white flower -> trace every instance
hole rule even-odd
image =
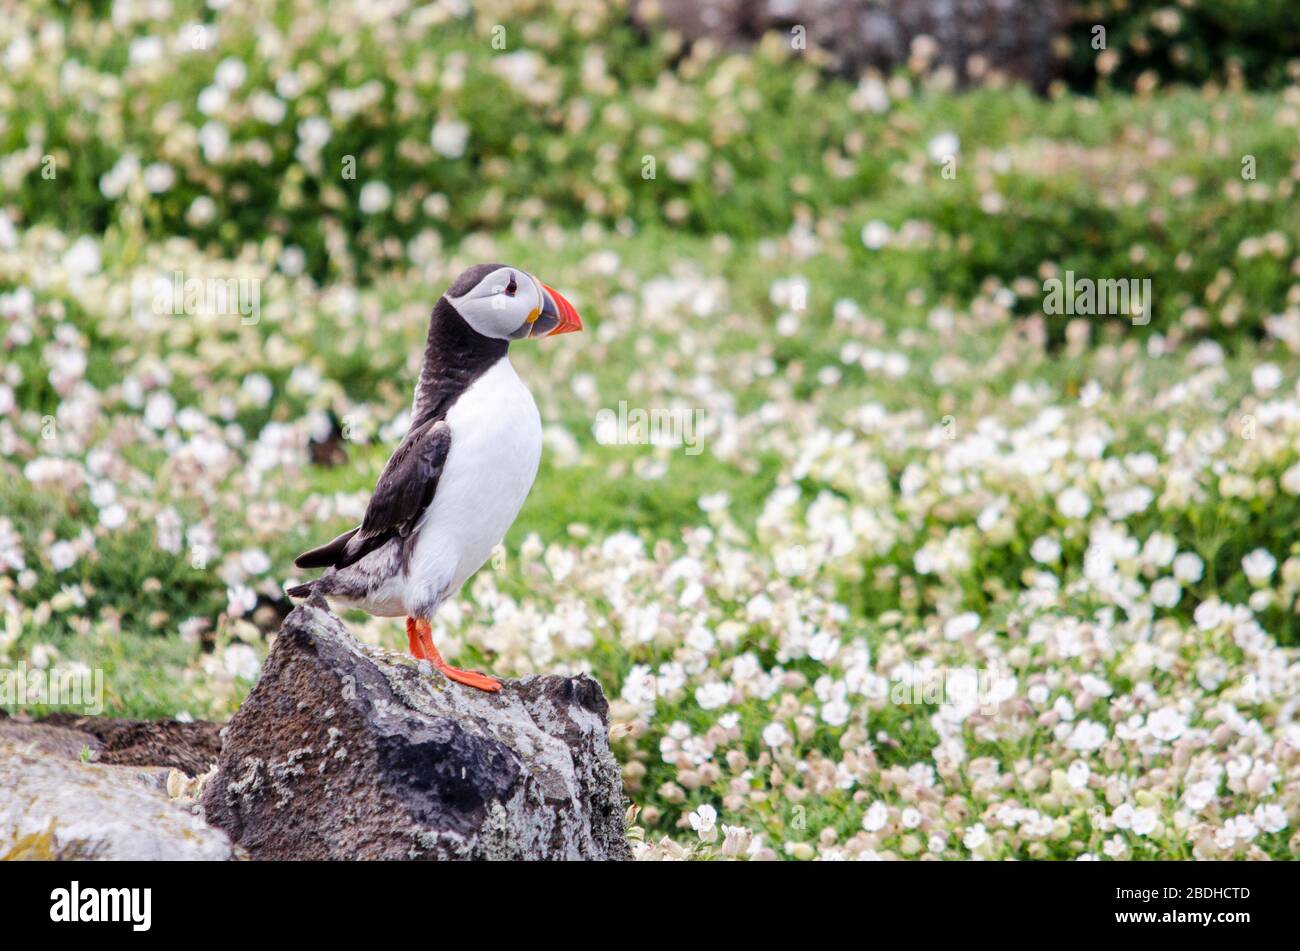
[[[1086,762],[1082,760],[1075,760],[1069,767],[1067,771],[1067,782],[1073,789],[1080,790],[1087,787],[1091,774],[1090,768]]]
[[[157,391],[151,394],[145,406],[144,415],[145,422],[152,428],[159,431],[163,430],[170,426],[174,419],[176,407],[176,400],[167,391]]]
[[[1113,689],[1107,681],[1091,674],[1083,674],[1080,678],[1080,683],[1088,693],[1095,697],[1109,697],[1113,693]]]
[[[1175,740],[1184,733],[1187,727],[1187,721],[1183,714],[1173,707],[1165,707],[1149,715],[1147,719],[1147,727],[1151,734],[1158,739],[1168,742]]]
[[[770,747],[777,748],[790,745],[793,739],[789,731],[784,724],[778,721],[774,721],[766,726],[762,732],[762,737],[765,744]]]
[[[200,128],[198,138],[205,160],[212,163],[219,163],[224,160],[229,150],[230,138],[228,129],[221,123],[211,119]]]
[[[1148,538],[1143,548],[1142,556],[1144,561],[1157,568],[1166,568],[1172,563],[1177,552],[1177,543],[1174,537],[1166,533],[1160,532],[1153,532]]]
[[[100,510],[99,516],[99,520],[102,525],[109,529],[115,529],[120,527],[126,523],[127,519],[127,511],[121,504],[113,503]]]
[[[1251,583],[1257,585],[1266,584],[1275,571],[1277,563],[1273,555],[1264,548],[1257,548],[1242,558],[1242,568]]]
[[[716,824],[717,814],[715,809],[711,805],[703,804],[694,811],[690,813],[688,817],[691,827],[702,841],[711,842],[715,840],[717,833]]]
[[[1056,498],[1056,506],[1058,511],[1067,518],[1076,519],[1081,519],[1087,516],[1091,508],[1091,503],[1087,495],[1080,489],[1072,486],[1062,491]]]
[[[966,830],[963,836],[963,843],[968,850],[975,851],[979,849],[988,842],[988,837],[986,827],[981,823],[977,823]]]
[[[182,544],[182,532],[183,524],[181,518],[174,508],[168,507],[158,512],[155,516],[155,541],[159,548],[172,554],[176,554],[180,552]]]
[[[1232,839],[1238,842],[1250,842],[1257,836],[1259,829],[1251,817],[1247,815],[1240,815],[1231,818],[1226,822],[1222,831],[1231,835]]]
[[[770,619],[773,615],[774,607],[772,601],[767,595],[760,593],[749,600],[746,607],[747,618],[750,622]]]
[[[1106,742],[1108,734],[1104,726],[1093,721],[1084,719],[1075,725],[1066,742],[1066,746],[1071,749],[1085,751],[1092,751],[1100,748]]]
[[[251,373],[244,377],[241,386],[241,391],[255,406],[264,407],[268,405],[273,395],[274,387],[270,380],[264,375],[260,373]]]
[[[731,700],[732,690],[725,682],[713,681],[698,687],[695,692],[695,699],[700,708],[704,710],[711,710],[723,707]]]
[[[707,512],[724,511],[731,504],[731,499],[730,494],[724,491],[700,496],[698,503],[701,510]]]
[[[1174,577],[1180,582],[1186,585],[1194,584],[1200,581],[1203,575],[1203,560],[1197,555],[1190,552],[1185,552],[1180,554],[1174,559],[1173,566]]]
[[[431,136],[431,143],[436,153],[450,159],[457,159],[465,154],[469,136],[469,127],[458,120],[450,119],[441,119],[433,125]]]
[[[1159,820],[1157,813],[1149,807],[1139,807],[1133,811],[1131,825],[1132,831],[1139,836],[1147,836],[1156,830]]]
[[[308,154],[318,153],[328,142],[332,135],[332,129],[328,121],[320,116],[310,116],[300,122],[297,131],[301,146]]]
[[[359,205],[362,211],[367,214],[376,214],[388,209],[392,195],[390,188],[384,183],[375,181],[366,183],[361,189],[359,199]]]
[[[1203,602],[1196,607],[1193,617],[1198,627],[1204,631],[1212,630],[1220,625],[1226,618],[1227,613],[1221,603],[1212,599]]]
[[[1059,696],[1053,704],[1053,711],[1064,721],[1071,721],[1076,717],[1076,712],[1073,705],[1068,697]]]
[[[625,702],[634,707],[645,710],[653,710],[658,696],[657,681],[652,669],[646,665],[634,665],[629,672],[624,682],[621,697]]]
[[[932,137],[927,146],[927,153],[931,161],[937,164],[941,164],[951,157],[957,156],[960,151],[960,140],[957,134],[951,131],[943,131]]]
[[[665,165],[669,177],[678,181],[688,181],[696,176],[698,168],[698,161],[691,155],[682,151],[675,151],[668,156]]]
[[[829,702],[823,705],[821,709],[821,715],[824,722],[833,727],[843,726],[848,720],[852,709],[841,694],[835,697]]]
[[[948,619],[944,627],[944,637],[948,640],[958,640],[965,636],[974,632],[978,629],[980,622],[980,615],[974,612],[967,612]]]
[[[853,95],[854,108],[866,109],[877,114],[887,111],[890,104],[890,100],[887,86],[877,77],[863,77]]]
[[[197,100],[197,110],[205,116],[215,116],[222,112],[229,105],[229,96],[226,90],[214,85],[206,87],[200,91]]]
[[[270,570],[272,564],[270,559],[265,552],[260,549],[253,548],[243,550],[239,555],[240,566],[247,575],[260,575]]]
[[[1281,384],[1283,380],[1283,373],[1275,364],[1265,362],[1252,369],[1251,378],[1254,388],[1262,395],[1266,395],[1276,390]]]
[[[720,850],[720,854],[727,857],[734,857],[745,854],[752,836],[752,831],[743,826],[730,826],[722,823],[721,828],[724,840]]]
[[[233,90],[242,86],[247,76],[247,69],[244,63],[236,58],[231,57],[222,60],[218,65],[215,74],[215,83],[220,87],[226,90]]]
[[[260,121],[269,125],[278,125],[284,118],[287,112],[287,105],[283,100],[263,90],[259,90],[250,97],[249,103],[252,114]]]
[[[200,195],[195,198],[186,212],[186,221],[191,227],[200,228],[212,222],[216,215],[217,209],[215,202],[210,196]]]
[[[258,597],[256,591],[244,585],[235,585],[227,589],[228,600],[227,611],[231,616],[240,617],[253,610],[256,605]]]
[[[98,274],[103,266],[98,244],[91,237],[83,236],[75,241],[64,254],[62,260],[63,267],[70,274],[78,276],[87,276]]]
[[[1047,536],[1040,536],[1031,544],[1030,555],[1035,561],[1041,564],[1055,564],[1061,556],[1061,547],[1055,539]]]
[[[222,655],[223,666],[228,676],[240,678],[246,680],[255,680],[260,670],[260,662],[254,649],[246,644],[233,644],[226,647]]]
[[[1279,805],[1270,803],[1257,806],[1252,815],[1255,824],[1265,833],[1272,834],[1280,832],[1287,828],[1288,824],[1286,811]]]
[[[288,245],[282,249],[277,261],[277,265],[284,274],[290,277],[295,277],[302,274],[306,266],[306,255],[302,248],[296,245]]]
[[[73,566],[76,562],[78,557],[75,549],[69,542],[60,540],[54,543],[49,550],[49,557],[51,566],[55,572],[61,572]]]
[[[861,240],[864,246],[871,250],[878,250],[884,247],[890,240],[892,232],[888,225],[879,220],[872,220],[865,224],[861,233]]]
[[[1182,589],[1173,578],[1165,577],[1157,580],[1151,587],[1150,594],[1152,603],[1157,607],[1168,609],[1175,607],[1182,598]]]
[[[1217,783],[1212,781],[1199,781],[1188,786],[1182,798],[1183,803],[1194,813],[1198,813],[1206,807],[1215,797],[1217,793]]]
[[[286,100],[296,100],[304,90],[304,84],[302,79],[296,71],[288,71],[283,73],[276,79],[275,86],[276,94]]]
[[[22,538],[13,530],[12,522],[6,518],[0,518],[0,572],[10,570],[17,572],[25,570],[26,566],[22,548],[23,544]]]
[[[1291,495],[1300,495],[1300,463],[1297,463],[1286,470],[1281,477],[1280,484],[1284,491]],[[4,217],[0,214],[0,226],[3,225]],[[3,246],[3,242],[0,242],[0,246]]]
[[[171,166],[165,163],[155,162],[145,168],[143,174],[143,181],[146,188],[150,193],[159,194],[167,191],[174,185],[176,176]]]
[[[868,832],[877,832],[884,828],[888,820],[888,809],[883,802],[876,800],[868,809],[864,815],[862,822],[863,829]]]
[[[130,44],[128,54],[128,61],[133,66],[139,66],[148,65],[162,60],[165,52],[165,48],[162,38],[155,36],[141,36],[133,39]]]

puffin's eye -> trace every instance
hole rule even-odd
[[[515,276],[512,274],[508,283],[504,289],[504,293],[508,296],[513,297],[516,295],[518,286]]]

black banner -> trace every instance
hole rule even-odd
[[[0,888],[13,938],[35,932],[79,938],[110,932],[129,941],[159,937],[334,936],[335,927],[390,922],[394,928],[419,925],[491,935],[496,928],[520,928],[530,921],[545,927],[626,927],[635,921],[662,920],[669,932],[700,915],[733,936],[770,926],[772,914],[820,921],[819,927],[861,927],[864,920],[924,931],[925,938],[956,938],[1016,934],[1029,941],[1103,934],[1184,937],[1197,933],[1225,940],[1289,926],[1294,869],[1279,863],[831,863],[813,865],[750,863],[750,868],[723,867],[723,863],[597,865],[302,863],[206,863],[202,864],[94,863],[0,864]]]

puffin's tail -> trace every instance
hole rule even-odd
[[[313,581],[285,589],[287,595],[293,598],[306,598],[310,596],[317,582]]]
[[[358,531],[360,527],[356,527],[346,532],[327,543],[300,555],[295,560],[295,567],[306,569],[334,566],[343,555],[346,545]]]

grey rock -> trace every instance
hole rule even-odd
[[[97,739],[77,730],[60,725],[11,719],[0,713],[0,742],[9,741],[17,747],[29,747],[33,751],[68,760],[80,761],[88,752],[91,759],[100,751],[100,744]]]
[[[80,760],[83,751],[88,749],[94,762],[130,766],[146,766],[178,769],[192,776],[203,775],[215,762],[221,746],[220,724],[208,722],[184,722],[173,720],[145,721],[55,713],[35,721],[22,717],[10,718],[0,710],[0,738],[36,743],[39,748],[54,755]]]
[[[227,728],[216,774],[204,785],[202,802],[208,822],[223,829],[255,859],[628,859],[620,772],[607,746],[608,706],[599,684],[588,677],[537,676],[506,682],[495,695],[448,681],[425,661],[361,645],[318,597],[298,607],[285,619],[255,687]]]
[[[225,833],[206,826],[198,815],[172,801],[160,786],[159,769],[82,763],[49,749],[50,735],[20,740],[11,735],[0,739],[0,859],[206,860],[234,859],[235,853]]]

